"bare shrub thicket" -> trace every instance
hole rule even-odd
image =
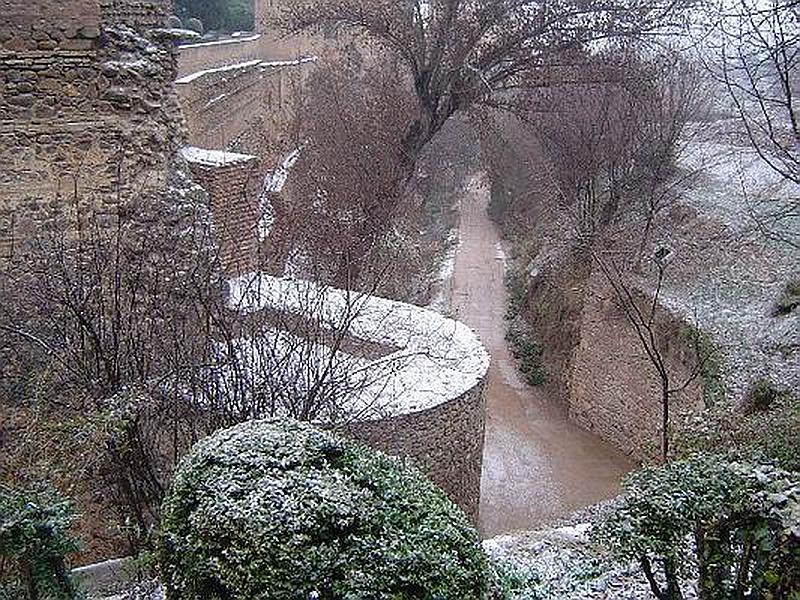
[[[132,547],[144,542],[155,520],[174,465],[190,445],[216,428],[249,419],[277,415],[334,423],[364,416],[347,408],[350,398],[366,387],[375,388],[398,367],[385,360],[373,371],[368,360],[383,351],[350,334],[350,326],[364,308],[365,294],[343,291],[335,319],[325,305],[325,286],[298,286],[263,290],[272,295],[271,310],[233,305],[226,298],[227,280],[221,275],[206,213],[166,198],[143,200],[111,215],[98,215],[76,197],[77,211],[70,218],[54,218],[44,233],[18,249],[13,260],[0,264],[0,327],[3,370],[0,374],[0,408],[5,416],[2,479],[38,479],[44,474],[65,486],[88,482],[96,500],[112,503]],[[359,411],[380,410],[378,406],[362,405]],[[17,427],[9,429],[12,413]]]
[[[292,199],[281,218],[284,229],[275,234],[287,241],[290,267],[303,273],[314,271],[317,277],[341,287],[351,287],[371,278],[390,261],[381,256],[398,224],[411,207],[411,195],[405,186],[398,141],[410,113],[410,97],[389,66],[379,62],[360,67],[344,56],[322,62],[309,76],[300,99],[300,106],[292,126],[302,149],[289,181]]]
[[[727,94],[719,103],[721,110],[732,112],[751,146],[765,165],[785,181],[800,185],[800,21],[800,13],[795,2],[784,0],[761,2],[754,0],[734,0],[706,4],[702,13],[703,26],[696,29],[698,53],[707,70]],[[758,231],[766,237],[794,248],[800,247],[796,225],[800,219],[800,198],[795,190],[786,195],[787,186],[777,186],[778,192],[767,190],[754,194],[748,192],[742,175],[742,188],[747,197],[750,215]]]
[[[739,120],[743,125],[752,146],[769,166],[783,177],[800,184],[800,110],[797,97],[800,92],[800,19],[796,3],[788,0],[771,0],[767,2],[752,0],[734,0],[729,2],[709,3],[705,8],[705,27],[700,29],[703,34],[699,43],[709,71],[725,88]]]
[[[549,174],[559,197],[560,209],[571,215],[576,237],[588,241],[621,210],[641,215],[644,222],[639,248],[644,247],[657,214],[675,200],[676,183],[663,184],[677,175],[676,162],[686,142],[684,134],[688,123],[704,113],[705,89],[698,69],[669,52],[646,58],[630,49],[620,49],[590,57],[583,65],[570,67],[554,77],[552,83],[529,97],[527,119],[540,142]]]
[[[366,54],[355,48],[330,54],[319,61],[296,96],[295,114],[284,137],[292,138],[300,150],[287,181],[287,192],[271,235],[273,243],[285,257],[287,273],[343,287],[366,290],[375,281],[379,295],[426,304],[429,300],[431,272],[445,247],[456,180],[465,180],[464,165],[476,157],[459,154],[464,143],[469,144],[468,133],[454,122],[424,154],[413,176],[408,176],[399,142],[414,111],[414,99],[403,79],[398,77],[393,59],[384,53]]]

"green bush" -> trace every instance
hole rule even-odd
[[[163,580],[169,600],[302,598],[393,599],[480,599],[486,595],[490,570],[475,533],[463,513],[415,469],[375,451],[295,421],[252,421],[217,433],[196,445],[179,467],[163,509],[158,555]]]
[[[0,598],[36,600],[40,599],[71,600],[77,596],[66,565],[66,555],[77,550],[77,544],[69,532],[74,517],[71,504],[51,490],[20,491],[0,483]]]
[[[709,408],[721,404],[726,400],[728,393],[727,387],[724,380],[722,360],[721,354],[710,335],[689,324],[682,324],[679,330],[679,336],[682,341],[694,348],[695,358],[699,365],[702,385],[702,396],[704,407]]]
[[[697,573],[699,597],[704,600],[720,600],[732,598],[800,599],[800,481],[797,474],[770,467],[737,462],[721,456],[698,455],[688,459],[657,467],[644,468],[630,476],[624,483],[624,492],[615,509],[593,531],[593,536],[620,559],[638,561],[647,575],[655,595],[665,600],[681,600],[680,579]]]
[[[191,30],[192,28],[186,19],[194,17],[198,19],[205,25],[206,29],[223,31],[252,30],[254,26],[254,5],[253,0],[174,0],[173,5],[176,15],[184,21]]]
[[[520,326],[515,322],[510,324],[505,337],[512,355],[519,361],[518,367],[525,377],[528,384],[536,386],[546,383],[546,372],[542,362],[542,356],[543,350],[541,346],[536,340],[530,328],[526,326]]]
[[[508,291],[508,296],[505,319],[511,322],[520,315],[524,309],[527,296],[527,286],[525,277],[523,272],[517,269],[511,269],[507,271],[505,278],[505,284]]]

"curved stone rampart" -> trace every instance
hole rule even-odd
[[[346,434],[388,454],[409,457],[438,485],[442,488],[455,503],[461,507],[475,524],[478,519],[485,421],[484,383],[483,380],[459,397],[425,410],[369,421],[348,424]]]
[[[231,280],[229,302],[232,308],[245,312],[268,310],[300,315],[312,307],[315,322],[335,329],[344,325],[354,340],[386,348],[371,359],[355,357],[340,364],[364,374],[371,369],[378,375],[362,386],[350,387],[348,403],[340,408],[345,414],[345,433],[389,454],[411,458],[476,522],[478,517],[485,420],[484,386],[490,360],[487,352],[475,334],[465,325],[426,309],[395,301],[331,288],[323,288],[309,282],[272,277],[264,274],[250,274]],[[319,353],[326,360],[336,351],[330,349]]]

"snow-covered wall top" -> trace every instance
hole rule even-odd
[[[188,162],[213,167],[222,167],[246,163],[256,160],[256,156],[219,150],[205,149],[191,146],[187,146],[181,149],[181,156]]]
[[[388,352],[376,358],[350,357],[351,371],[372,372],[373,376],[365,378],[365,385],[353,387],[352,409],[359,410],[366,406],[377,406],[377,411],[370,414],[370,419],[419,412],[458,398],[480,385],[487,374],[490,356],[474,332],[465,325],[427,309],[396,301],[333,288],[324,288],[307,281],[273,277],[262,273],[251,273],[229,281],[229,304],[244,313],[266,309],[301,316],[313,310],[314,321],[331,330],[346,328],[350,337],[387,348]],[[331,350],[320,349],[322,355],[330,355]]]

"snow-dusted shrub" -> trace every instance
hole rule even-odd
[[[796,590],[800,589],[800,481],[797,474],[772,467],[732,461],[725,457],[709,455],[697,455],[689,459],[642,469],[629,477],[624,484],[624,492],[615,509],[593,529],[593,536],[620,559],[637,561],[642,566],[654,594],[662,600],[682,600],[679,578],[697,573],[699,597],[704,600],[735,598],[797,598]]]
[[[0,483],[0,600],[47,598],[51,600],[71,600],[78,597],[67,567],[66,556],[77,550],[77,543],[69,531],[74,519],[72,505],[52,490],[17,490]]]
[[[789,392],[779,390],[767,381],[759,381],[754,384],[748,393],[743,410],[735,410],[726,405],[716,406],[696,414],[686,415],[679,429],[675,444],[678,456],[686,456],[698,452],[712,453],[722,448],[744,460],[770,463],[790,471],[800,471],[800,397]]]
[[[488,566],[474,531],[464,514],[417,470],[383,454],[296,421],[253,421],[219,432],[197,444],[181,464],[164,505],[158,555],[163,580],[169,600],[303,598],[402,598],[479,599],[487,594]]]

